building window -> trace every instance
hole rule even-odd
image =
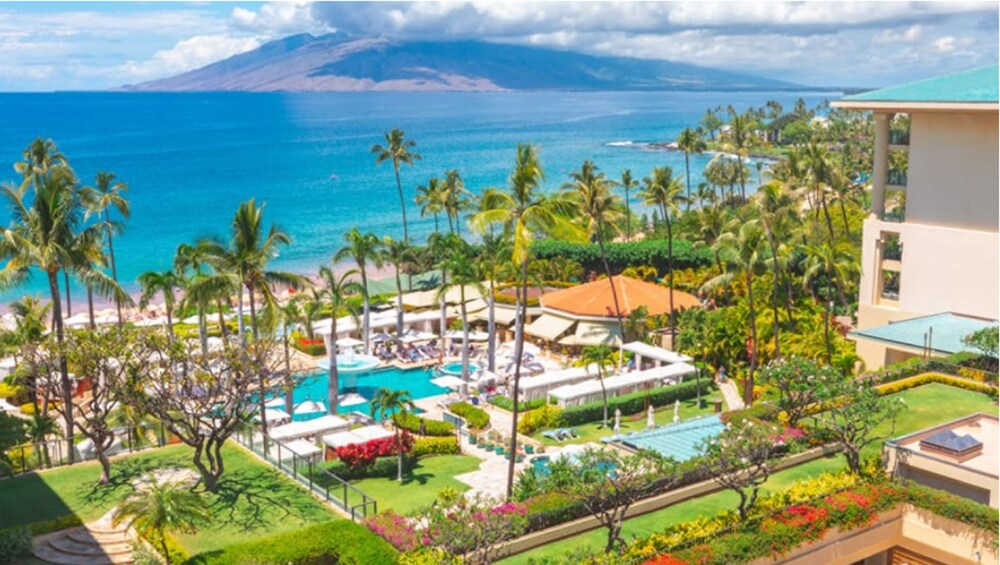
[[[882,253],[882,260],[902,261],[902,243],[898,233],[890,232],[883,232],[881,237]]]
[[[900,274],[898,271],[882,270],[882,282],[881,297],[888,300],[899,301],[900,279]]]

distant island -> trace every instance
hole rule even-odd
[[[183,74],[119,88],[128,91],[298,91],[302,92],[419,91],[495,91],[528,90],[588,91],[628,90],[653,91],[686,90],[801,90],[805,86],[754,75],[669,61],[592,55],[546,48],[474,41],[404,41],[385,38],[360,38],[337,33],[319,36],[300,34],[267,43],[255,49]]]

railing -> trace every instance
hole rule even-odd
[[[236,441],[261,457],[273,466],[309,489],[317,495],[349,514],[353,521],[357,521],[377,513],[377,501],[360,490],[323,467],[309,458],[298,455],[281,442],[263,435],[251,425],[245,425],[238,430],[234,436]]]
[[[887,178],[886,182],[888,185],[899,186],[907,186],[907,171],[898,169],[890,169],[887,173]]]
[[[0,454],[0,476],[7,474],[14,476],[40,470],[96,460],[96,453],[92,450],[81,450],[78,445],[87,438],[81,434],[74,437],[74,451],[72,461],[70,460],[66,440],[58,439],[12,447]],[[106,455],[113,456],[156,448],[178,442],[177,438],[168,432],[161,423],[129,427],[113,428],[115,439],[111,447],[105,451]]]
[[[903,129],[891,129],[889,135],[889,144],[891,145],[908,146],[910,142],[910,133],[909,129],[901,130]]]

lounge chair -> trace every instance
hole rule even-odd
[[[554,441],[560,442],[564,440],[564,437],[556,430],[546,430],[542,432],[543,437],[550,439]]]
[[[555,431],[560,434],[566,439],[573,439],[580,438],[574,428],[560,428]]]

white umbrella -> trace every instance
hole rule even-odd
[[[370,338],[373,343],[381,343],[386,342],[393,341],[394,338],[390,335],[383,332],[378,333],[374,334]]]
[[[618,408],[616,408],[614,419],[613,431],[614,435],[619,435],[621,430],[621,410]]]
[[[323,403],[310,400],[308,400],[295,406],[293,413],[295,415],[302,415],[326,412],[326,408]]]
[[[106,325],[116,323],[118,319],[116,314],[103,314],[95,317],[95,325]]]
[[[464,335],[462,330],[449,330],[444,334],[444,338],[460,341],[464,340]],[[488,334],[484,332],[474,331],[469,331],[469,341],[486,341],[488,338]]]
[[[348,394],[341,395],[338,399],[338,406],[352,406],[366,403],[367,399],[361,395],[356,393],[346,393]]]
[[[449,375],[436,378],[431,380],[431,383],[444,388],[459,388],[466,384],[461,378]]]
[[[363,341],[350,337],[336,339],[336,343],[338,348],[344,347],[348,348],[363,345]]]
[[[651,429],[655,428],[655,414],[654,409],[652,405],[649,405],[647,412],[647,429]]]
[[[673,422],[677,422],[680,421],[680,404],[679,400],[675,400],[674,411]]]
[[[64,325],[69,326],[80,326],[84,325],[89,324],[89,315],[86,313],[79,313],[64,319]]]
[[[276,397],[264,403],[265,408],[284,408],[285,404],[283,397]]]
[[[154,318],[146,318],[135,321],[133,324],[136,327],[148,327],[161,326],[166,323],[166,317],[156,317]]]
[[[224,343],[221,337],[211,336],[206,339],[207,349],[210,351],[221,351],[224,347]]]
[[[199,323],[199,319],[198,315],[193,315],[188,317],[181,320],[181,323],[186,324],[197,324]]]

